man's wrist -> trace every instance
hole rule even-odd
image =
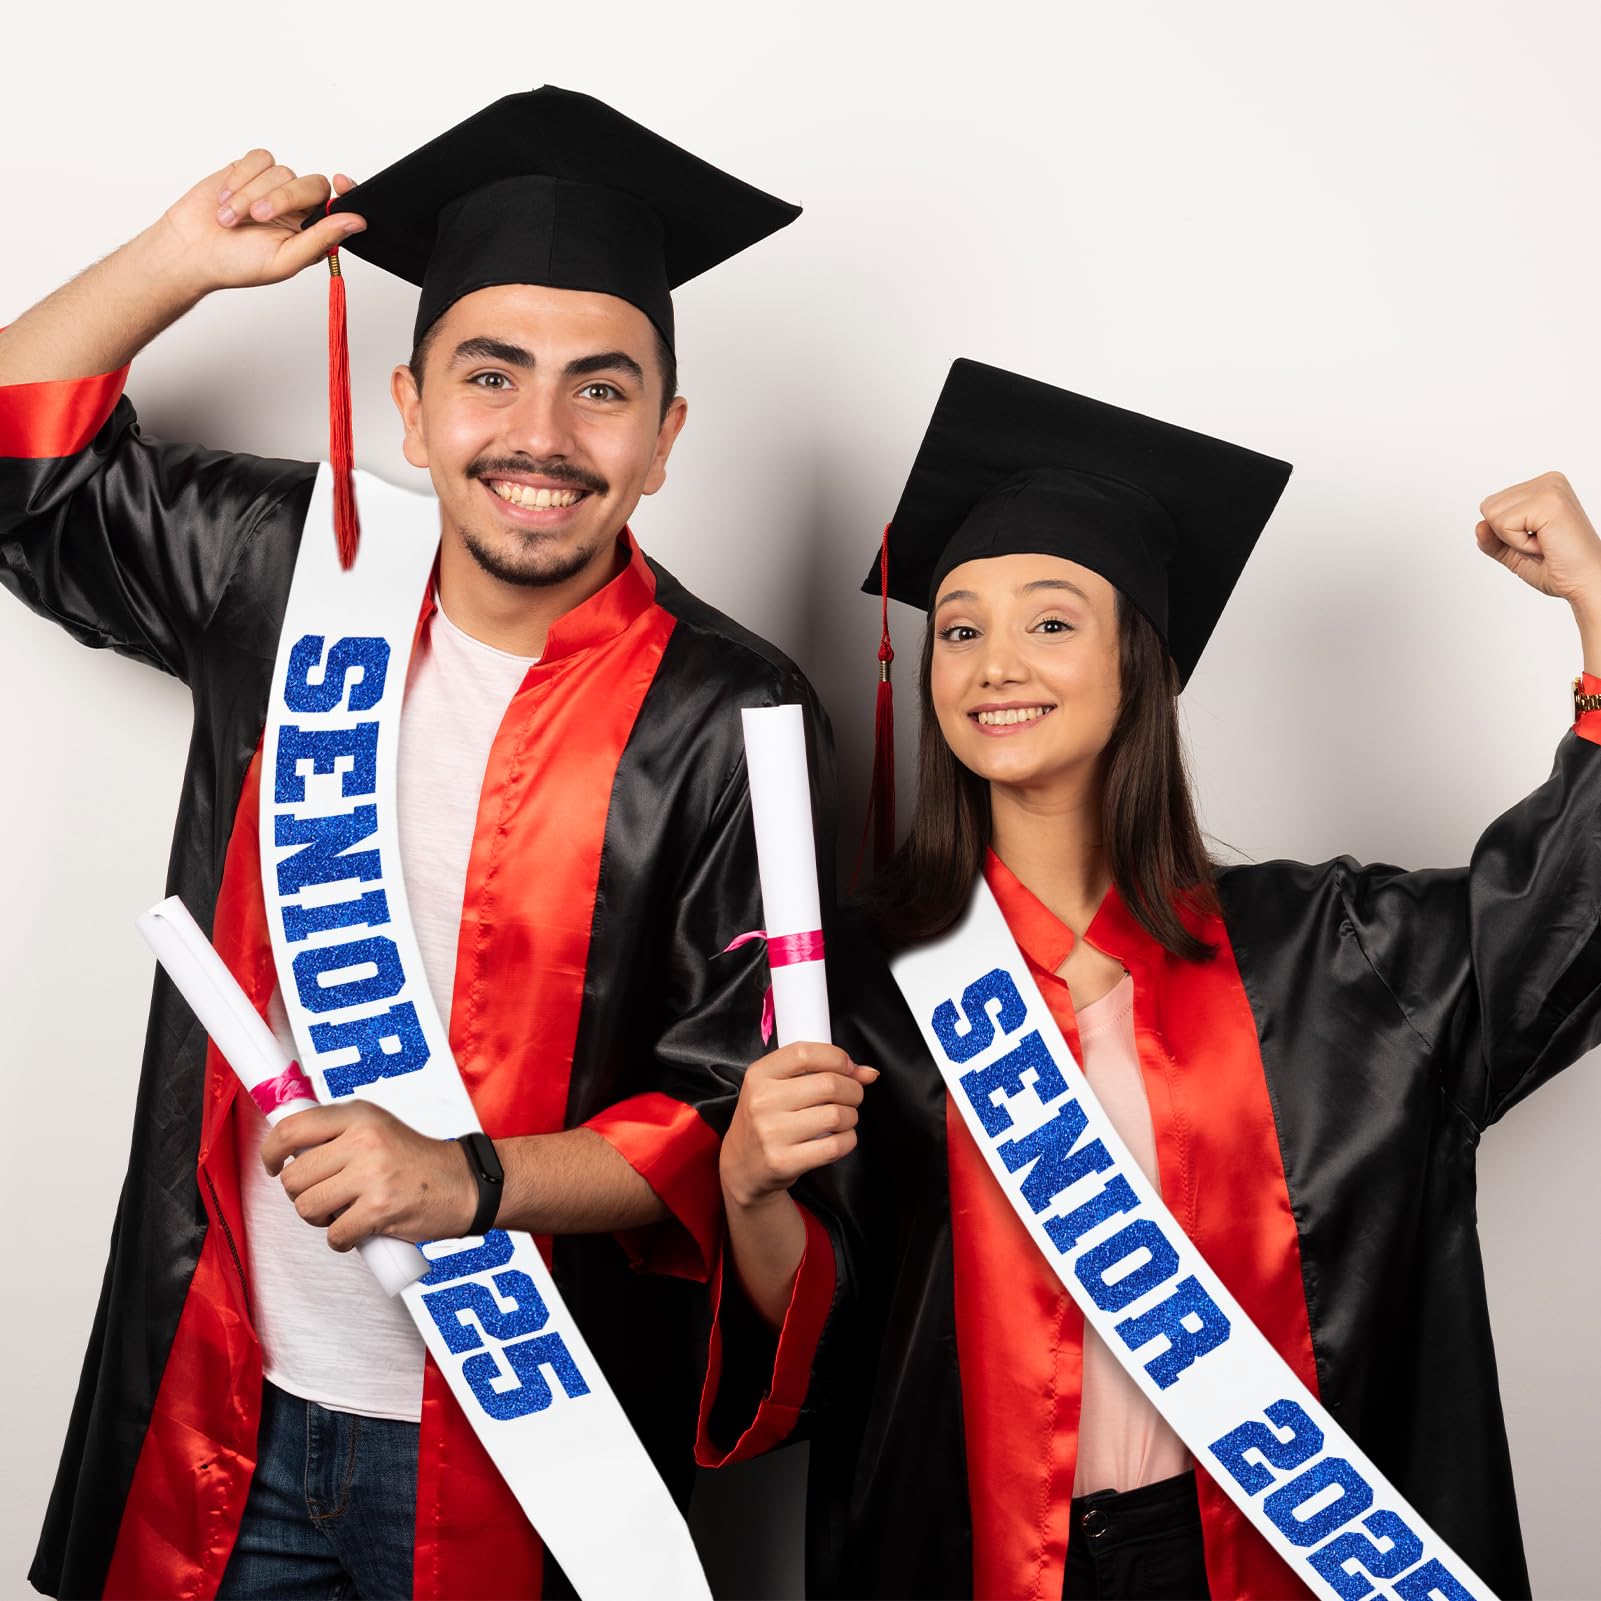
[[[464,1155],[473,1188],[474,1209],[463,1236],[481,1235],[495,1226],[504,1198],[504,1170],[492,1141],[478,1130],[457,1137],[456,1143]]]
[[[205,281],[196,273],[193,254],[164,215],[122,247],[155,301],[151,310],[173,321],[191,309],[218,285]]]

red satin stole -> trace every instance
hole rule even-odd
[[[1163,1200],[1245,1310],[1315,1396],[1317,1388],[1299,1250],[1253,1019],[1220,916],[1188,915],[1189,927],[1219,948],[1214,960],[1194,965],[1170,956],[1136,922],[1113,888],[1083,937],[1133,974],[1136,1046],[1153,1121]],[[1055,1600],[1062,1592],[1081,1398],[1083,1318],[1033,1243],[947,1097],[947,1135],[956,1291],[956,1325],[974,1538],[974,1595]],[[1210,1478],[1197,1470],[1210,1593],[1245,1600],[1306,1596],[1307,1591]],[[991,852],[985,875],[1056,1021],[1077,1057],[1080,1045],[1069,990],[1055,972],[1072,950],[1074,936]]]

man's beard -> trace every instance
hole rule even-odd
[[[535,532],[521,534],[521,547],[505,548],[505,542],[519,537],[515,530],[504,530],[499,548],[470,528],[462,526],[459,530],[465,549],[487,574],[505,583],[532,588],[553,587],[569,581],[590,565],[609,540],[603,537],[577,545],[563,547],[554,535]]]
[[[557,536],[539,531],[500,530],[504,537],[496,544],[463,523],[459,531],[467,551],[485,572],[503,582],[529,588],[553,587],[569,581],[590,565],[609,540],[603,535],[585,543],[563,548]],[[480,457],[466,470],[469,480],[485,480],[499,473],[517,473],[554,478],[599,497],[610,489],[602,475],[560,459],[545,462],[519,457]]]

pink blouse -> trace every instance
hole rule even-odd
[[[1082,1401],[1073,1496],[1104,1490],[1126,1491],[1185,1472],[1192,1462],[1187,1449],[1092,1329],[1085,1326]],[[1132,1013],[1134,979],[1128,973],[1108,994],[1076,1012],[1085,1075],[1112,1124],[1153,1186],[1159,1185],[1154,1131],[1136,1052]]]

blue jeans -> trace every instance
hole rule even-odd
[[[412,1595],[418,1425],[329,1410],[264,1383],[257,1463],[239,1535],[218,1592],[220,1601],[340,1601],[356,1597],[387,1601]]]

